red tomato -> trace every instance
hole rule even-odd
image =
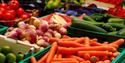
[[[16,16],[16,14],[15,10],[8,10],[8,13],[9,11],[12,15]]]
[[[19,2],[15,0],[11,0],[8,4],[9,4],[10,8],[15,10],[19,8]]]
[[[16,10],[18,16],[20,16],[25,13],[24,9],[22,8],[18,8],[17,12]]]
[[[2,3],[0,6],[0,8],[2,8],[7,9],[8,5],[6,3]]]
[[[24,14],[19,17],[23,20],[28,19],[29,18],[29,14],[25,14],[27,13]]]
[[[3,17],[3,13],[4,12],[0,11],[0,19],[4,18]]]
[[[5,12],[3,15],[3,19],[6,20],[12,20],[16,17],[11,13],[9,12]]]

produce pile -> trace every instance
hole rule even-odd
[[[18,40],[20,40],[25,43],[28,43],[39,46],[40,47],[45,47],[49,45],[48,41],[49,39],[49,38],[53,37],[60,38],[67,33],[67,29],[66,31],[68,25],[67,20],[66,21],[63,17],[65,17],[64,16],[60,14],[52,14],[43,18],[39,18],[39,19],[35,17],[31,17],[29,21],[27,22],[20,22],[18,23],[18,27],[14,28],[15,27],[10,27],[6,33],[5,34],[6,37],[11,38]],[[61,16],[62,16],[63,16],[62,18]]]
[[[0,22],[3,22],[4,24],[9,26],[13,26],[15,22],[17,19],[20,20],[25,20],[29,18],[30,16],[30,14],[26,12],[22,7],[21,9],[19,2],[16,0],[12,0],[7,3],[2,2],[0,5],[0,19],[1,21]]]
[[[18,62],[24,59],[24,55],[20,53],[16,55],[16,54],[13,53],[11,47],[7,46],[1,46],[0,49],[0,63],[11,63]]]
[[[56,62],[63,63],[111,63],[112,60],[116,58],[115,57],[119,55],[119,51],[118,53],[117,49],[120,45],[124,43],[124,39],[119,39],[111,43],[107,42],[101,43],[98,42],[98,39],[94,38],[95,39],[91,39],[88,37],[80,37],[82,38],[73,37],[75,38],[71,37],[73,38],[66,36],[62,36],[64,37],[60,39],[56,38],[50,38],[49,42],[52,43],[52,47],[50,49],[43,57],[41,55],[41,59],[37,60],[36,61],[35,57],[32,57],[31,59],[31,63],[39,63],[43,62],[50,63],[58,63]]]

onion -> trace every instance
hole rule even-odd
[[[10,33],[7,37],[15,39],[19,38],[18,37],[18,35],[16,31],[14,31],[10,32]]]
[[[46,36],[49,38],[53,37],[51,36],[53,35],[49,32],[47,32],[43,35]]]
[[[62,26],[59,30],[60,33],[64,35],[67,33],[67,30],[63,27]]]
[[[50,39],[46,36],[43,36],[43,38],[47,43],[49,40]]]
[[[26,29],[27,28],[27,24],[26,26],[25,22],[19,22],[18,25],[18,27],[22,29]]]
[[[39,27],[39,26],[41,22],[39,19],[35,19],[33,23],[33,24],[35,27]]]
[[[39,36],[43,36],[44,33],[41,31],[40,30],[36,30],[37,35]]]
[[[8,32],[12,31],[14,28],[15,27],[9,27],[7,31]]]
[[[41,46],[45,46],[44,47],[49,45],[50,44],[44,41],[46,40],[41,39],[37,41],[37,45]]]
[[[40,30],[44,32],[46,32],[48,29],[49,28],[47,24],[40,24],[39,29]]]
[[[29,25],[28,28],[36,30],[36,27],[33,25]]]
[[[54,36],[57,38],[61,38],[61,34],[56,31],[54,31]]]

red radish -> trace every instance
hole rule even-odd
[[[9,27],[7,31],[8,32],[12,31],[14,28],[15,27]]]
[[[40,24],[39,29],[40,30],[44,32],[46,32],[48,29],[49,28],[47,24]]]
[[[40,30],[36,30],[37,35],[39,36],[43,36],[44,33],[41,31]]]
[[[27,29],[25,32],[25,36],[28,41],[30,41],[31,44],[34,44],[36,41],[36,36],[37,36],[31,29]]]

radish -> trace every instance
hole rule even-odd
[[[48,29],[49,28],[47,24],[40,24],[39,29],[40,30],[44,32],[46,32]]]
[[[43,36],[44,32],[39,30],[36,30],[37,35],[39,36]]]

